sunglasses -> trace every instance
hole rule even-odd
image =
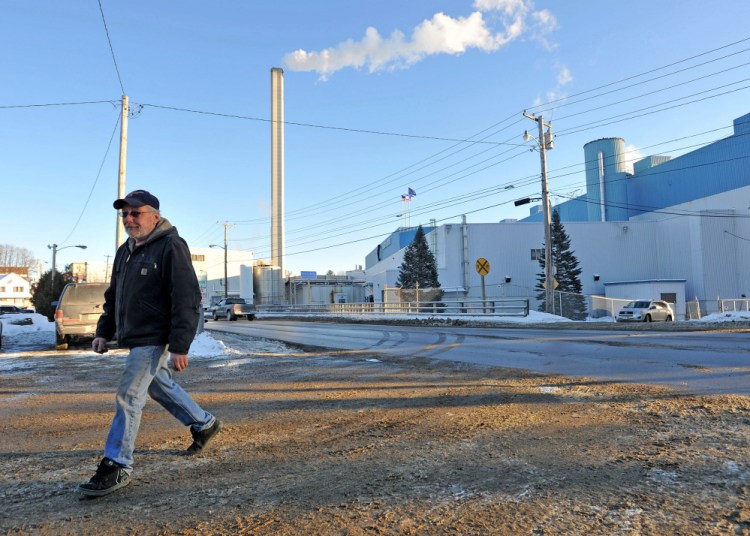
[[[118,212],[119,216],[124,219],[125,218],[129,215],[133,217],[133,218],[137,218],[142,214],[146,214],[154,212],[152,211],[142,211],[132,210],[130,211],[122,211]]]

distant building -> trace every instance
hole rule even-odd
[[[298,276],[290,277],[287,282],[287,290],[290,305],[322,305],[348,303],[361,303],[367,301],[370,294],[368,291],[363,270],[348,271],[345,275],[319,275],[314,272],[303,272]]]
[[[74,262],[70,264],[70,274],[73,281],[78,282],[108,282],[111,274],[112,267],[110,263],[102,262]]]
[[[213,304],[225,296],[240,297],[252,302],[254,298],[252,268],[254,264],[252,251],[234,250],[228,249],[226,257],[226,283],[225,279],[225,263],[224,248],[217,248],[191,248],[191,258],[199,283],[204,305]]]
[[[734,120],[734,132],[730,136],[675,158],[654,154],[633,163],[633,172],[628,171],[628,156],[623,138],[606,138],[587,143],[584,147],[586,167],[586,193],[578,197],[555,206],[563,222],[576,221],[626,221],[634,219],[662,219],[674,217],[674,214],[663,214],[658,211],[683,205],[685,211],[709,209],[747,209],[748,205],[741,206],[736,203],[722,204],[726,198],[723,194],[741,189],[750,185],[750,113]],[[538,205],[530,209],[530,216],[519,221],[542,221],[542,206]]]
[[[5,305],[15,305],[19,307],[27,307],[31,305],[31,284],[27,279],[16,273],[0,273],[0,304]]]

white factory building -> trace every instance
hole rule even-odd
[[[650,156],[635,164],[635,173],[625,172],[619,165],[623,139],[596,140],[587,145],[586,159],[604,163],[587,170],[587,194],[553,207],[558,211],[582,271],[583,294],[619,298],[657,298],[673,302],[677,319],[685,318],[686,302],[697,299],[704,303],[717,303],[719,299],[743,298],[750,295],[750,113],[735,120],[734,133],[728,137],[676,158],[660,155]],[[482,299],[482,280],[474,265],[479,258],[489,261],[490,271],[484,278],[486,298],[530,298],[532,308],[536,308],[537,284],[540,265],[536,259],[545,245],[539,207],[535,207],[527,220],[483,224],[465,221],[424,228],[428,243],[436,258],[439,279],[447,300]],[[383,301],[385,288],[395,287],[406,247],[412,242],[416,228],[399,228],[366,257],[365,274],[375,302]]]

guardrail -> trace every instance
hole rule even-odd
[[[324,314],[385,316],[386,315],[411,315],[418,314],[423,315],[452,317],[463,316],[505,316],[524,317],[529,315],[529,300],[524,298],[518,299],[466,300],[445,300],[438,302],[395,302],[387,303],[375,302],[297,305],[258,305],[258,313],[299,314],[310,314],[319,313]]]

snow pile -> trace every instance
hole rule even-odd
[[[188,355],[191,357],[210,357],[228,354],[229,350],[224,343],[215,339],[207,332],[203,331],[197,335],[191,344]]]
[[[0,321],[3,325],[2,336],[14,336],[23,333],[25,334],[39,332],[55,332],[55,322],[50,322],[45,316],[35,313],[23,313],[21,314],[8,314],[0,316]],[[26,324],[30,320],[32,324]]]
[[[21,314],[9,314],[0,316],[0,321],[2,324],[2,346],[50,346],[55,344],[55,326],[54,322],[50,322],[45,316],[35,313],[23,313]]]
[[[2,334],[3,344],[9,347],[50,346],[55,344],[55,323],[48,320],[45,316],[35,313],[26,314],[10,314],[0,316],[0,321],[3,325]],[[208,332],[201,332],[195,339],[191,345],[188,356],[195,357],[209,357],[226,355],[231,351],[220,341],[215,340]],[[90,345],[83,347],[90,349]]]
[[[731,312],[717,313],[713,313],[696,320],[691,320],[695,322],[707,322],[711,323],[724,322],[745,322],[750,321],[750,312],[746,311],[729,311]]]

